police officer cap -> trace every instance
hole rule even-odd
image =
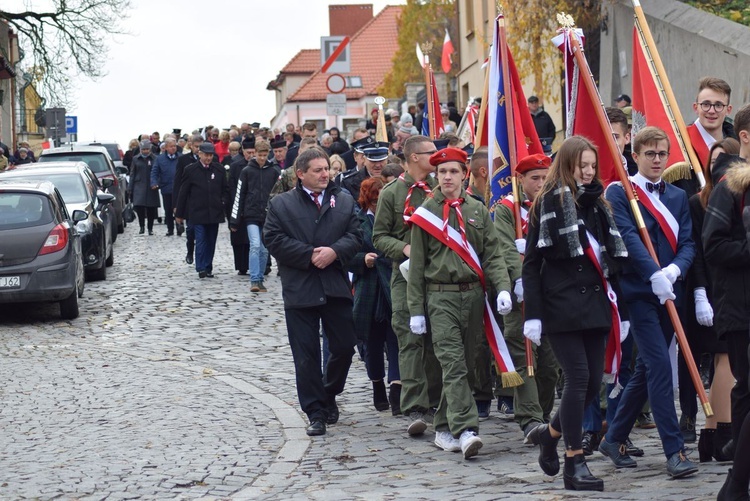
[[[215,149],[213,144],[209,142],[203,142],[199,147],[199,151],[205,153],[209,153],[213,154],[215,153]]]
[[[551,166],[551,159],[547,155],[541,154],[533,154],[535,155],[530,155],[522,159],[517,165],[515,170],[517,173],[524,174],[532,170],[547,169]]]
[[[375,142],[374,138],[370,135],[360,139],[350,144],[354,150],[359,153],[363,153],[364,147],[371,144]]]
[[[433,142],[437,150],[439,151],[444,149],[447,148],[450,141],[449,139],[435,139],[437,140],[433,140]]]
[[[250,124],[250,126],[251,128],[256,129],[260,128],[260,123],[258,122],[254,122]]]
[[[386,160],[388,156],[389,152],[388,147],[388,143],[380,143],[372,142],[363,149],[362,152],[368,160],[375,162]]]
[[[431,155],[429,159],[431,165],[437,166],[443,163],[452,162],[457,162],[465,165],[468,157],[466,152],[460,149],[451,147],[447,147]]]
[[[285,147],[287,146],[286,140],[280,139],[282,140],[279,140],[271,142],[271,148],[273,149]]]

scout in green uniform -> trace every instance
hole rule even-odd
[[[431,175],[434,169],[429,162],[429,157],[437,150],[431,140],[424,136],[413,136],[405,142],[403,151],[406,161],[406,170],[402,176],[384,187],[380,195],[373,228],[373,242],[375,247],[394,262],[391,281],[392,315],[392,327],[397,336],[399,347],[399,366],[402,384],[400,401],[403,414],[409,418],[408,433],[412,435],[421,435],[428,426],[423,416],[428,410],[438,405],[442,388],[440,366],[434,354],[430,336],[416,336],[409,330],[409,314],[406,304],[406,282],[398,267],[410,256],[410,235],[407,221],[416,208],[421,205],[437,183]]]
[[[515,284],[514,289],[517,299],[514,303],[512,312],[504,318],[504,337],[515,366],[524,381],[523,385],[514,387],[514,418],[525,434],[540,423],[548,422],[554,405],[554,395],[558,374],[558,365],[547,337],[543,338],[541,346],[532,345],[535,357],[535,375],[532,379],[527,374],[525,340],[523,333],[523,317],[520,304],[523,300],[523,286],[521,280],[522,264],[520,254],[525,253],[525,239],[528,216],[527,212],[544,183],[551,163],[547,155],[538,154],[528,156],[520,161],[515,169],[522,197],[521,211],[523,239],[516,240],[513,195],[509,195],[496,207],[494,215],[494,224],[500,238],[500,246],[507,265],[510,280]]]
[[[279,179],[274,186],[270,194],[270,199],[281,193],[284,193],[293,189],[297,186],[297,177],[295,164],[292,164],[281,171]],[[314,147],[318,144],[314,138],[303,138],[299,146],[299,152],[300,154],[310,148]]]
[[[496,310],[503,315],[511,311],[510,283],[506,266],[499,247],[498,237],[486,207],[466,194],[462,184],[467,173],[466,152],[456,148],[447,148],[430,156],[430,163],[436,166],[439,187],[412,218],[410,267],[407,284],[407,300],[410,316],[410,329],[416,334],[424,334],[426,330],[426,318],[430,320],[434,350],[443,372],[443,392],[434,420],[437,446],[447,451],[461,451],[467,459],[477,454],[483,443],[478,436],[478,414],[472,391],[475,386],[475,356],[477,341],[476,332],[484,330],[485,292],[481,282],[483,276],[487,286],[499,291]],[[428,226],[441,237],[446,234],[458,235],[454,240],[467,250],[471,247],[475,252],[482,275],[443,240],[428,232]],[[421,220],[437,222],[422,224]]]

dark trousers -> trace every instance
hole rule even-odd
[[[385,376],[384,356],[387,352],[388,366],[388,383],[400,379],[398,361],[398,342],[389,321],[385,321],[379,322],[373,321],[369,335],[365,345],[365,360],[368,378],[372,381],[377,381],[382,380]]]
[[[147,229],[152,232],[153,229],[154,221],[157,217],[158,207],[134,206],[134,210],[138,216],[139,226],[144,229],[147,221]]]
[[[352,313],[352,300],[347,298],[337,298],[327,297],[327,303],[318,307],[285,309],[288,337],[294,361],[298,398],[302,409],[311,420],[325,420],[328,415],[327,404],[329,397],[333,397],[343,392],[356,343]],[[324,371],[321,371],[321,360],[320,327],[321,321],[327,336],[330,355]]]
[[[621,345],[622,356],[618,374],[618,383],[624,390],[632,374],[631,366],[635,347],[634,346],[632,332]],[[600,395],[597,395],[594,399],[587,407],[584,416],[583,427],[584,431],[595,432],[600,432],[602,428],[601,403]],[[607,397],[606,419],[608,423],[613,421],[622,394],[621,390],[616,397],[612,398],[609,395],[615,387],[614,383],[606,384],[605,390]]]
[[[194,225],[196,249],[195,250],[195,269],[199,272],[203,271],[208,272],[212,272],[212,265],[215,249],[219,226],[218,224],[201,224],[199,225]]]
[[[585,408],[598,396],[603,372],[606,341],[609,333],[605,330],[585,330],[587,331],[558,333],[548,335],[555,356],[563,372],[564,380],[563,392],[559,408],[551,420],[551,426],[562,433],[566,450],[580,450],[582,446],[582,425]]]
[[[741,331],[733,331],[725,333],[724,336],[728,345],[728,354],[731,370],[736,382],[731,392],[731,402],[732,434],[735,441],[739,438],[741,427],[746,417],[750,412],[750,392],[748,386],[750,365],[748,359],[748,347],[750,344],[750,335],[746,329]],[[738,454],[741,449],[737,448]]]
[[[249,244],[232,244],[234,264],[236,270],[241,271],[248,272],[248,266]]]
[[[167,194],[162,192],[162,197],[165,214],[165,221],[169,233],[174,233],[174,224],[173,201],[173,197],[171,193]]]
[[[638,347],[638,354],[633,375],[622,393],[617,412],[610,424],[606,439],[609,443],[622,443],[627,439],[635,421],[647,400],[651,402],[652,411],[662,443],[663,450],[667,458],[683,449],[684,442],[680,432],[674,402],[671,362],[668,349],[675,332],[665,307],[654,298],[653,300],[636,300],[628,302],[631,322],[631,335]]]
[[[185,225],[186,245],[188,253],[193,254],[195,247],[195,229],[189,220],[185,220]]]

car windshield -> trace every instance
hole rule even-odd
[[[102,146],[106,148],[111,159],[116,160],[121,160],[118,147],[116,143],[89,143],[93,146]]]
[[[63,152],[59,153],[44,154],[39,157],[39,162],[64,161],[84,161],[94,173],[109,173],[109,168],[103,154],[98,152]]]
[[[45,196],[33,193],[6,192],[0,191],[0,230],[4,230],[42,225],[52,223],[53,217],[49,201]]]
[[[41,172],[33,175],[13,176],[13,180],[44,180],[52,182],[56,186],[63,198],[65,204],[71,204],[88,203],[88,198],[85,186],[82,177],[77,173],[51,174]]]

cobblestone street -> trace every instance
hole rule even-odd
[[[115,263],[104,282],[87,282],[79,319],[61,322],[57,305],[0,305],[0,445],[0,499],[429,499],[475,499],[552,500],[565,499],[682,500],[715,499],[728,465],[702,463],[699,474],[685,480],[668,480],[656,430],[635,430],[630,438],[647,452],[636,470],[618,470],[598,452],[590,459],[591,470],[605,480],[605,492],[577,494],[564,490],[561,475],[553,479],[542,474],[537,464],[537,449],[522,445],[519,427],[494,409],[490,419],[481,423],[480,435],[485,444],[478,457],[465,462],[460,455],[437,450],[432,429],[419,439],[408,438],[405,420],[374,409],[363,363],[356,356],[344,394],[339,399],[342,419],[322,437],[305,436],[306,417],[299,411],[294,384],[294,368],[286,337],[280,285],[275,269],[267,279],[268,294],[250,294],[248,277],[235,274],[226,226],[221,228],[214,267],[216,278],[199,280],[193,268],[184,262],[185,238],[164,237],[165,227],[157,224],[154,236],[139,235],[132,224],[115,244]],[[692,458],[698,461],[694,443]]]

